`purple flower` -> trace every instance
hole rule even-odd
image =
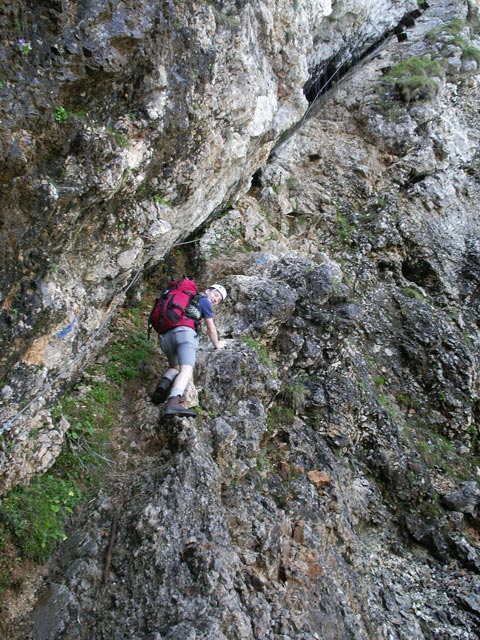
[[[26,55],[27,54],[31,51],[32,47],[31,48],[31,43],[27,41],[23,38],[19,38],[18,41],[19,48],[22,53]]]

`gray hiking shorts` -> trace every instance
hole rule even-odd
[[[194,330],[189,327],[178,327],[169,331],[160,337],[160,347],[167,357],[169,362],[170,366],[175,367],[179,365],[191,365],[193,368],[195,365],[199,339],[198,335]]]

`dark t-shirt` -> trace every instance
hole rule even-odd
[[[211,301],[206,297],[202,297],[199,302],[199,306],[201,313],[201,317],[206,319],[213,318],[213,310]]]

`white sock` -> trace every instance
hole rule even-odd
[[[169,395],[169,398],[176,396],[182,396],[184,391],[184,389],[180,387],[173,387]]]

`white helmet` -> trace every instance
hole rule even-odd
[[[226,288],[219,284],[213,284],[208,287],[209,289],[213,289],[217,291],[221,294],[222,298],[222,301],[226,300],[227,294]]]

